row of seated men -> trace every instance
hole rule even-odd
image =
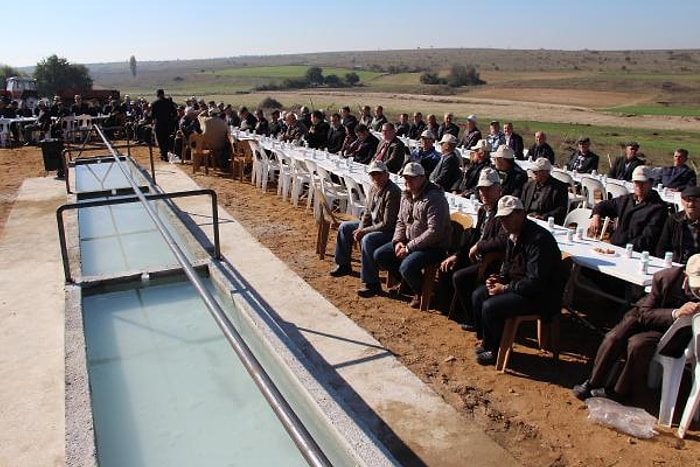
[[[360,278],[363,284],[356,294],[366,299],[383,294],[379,273],[382,268],[405,282],[412,295],[410,306],[418,308],[424,279],[423,272],[428,265],[439,264],[440,275],[449,278],[464,313],[463,329],[476,332],[479,343],[475,350],[475,360],[484,366],[495,363],[506,318],[539,310],[545,319],[559,313],[566,277],[560,251],[551,233],[532,220],[523,200],[513,195],[504,195],[501,180],[495,167],[487,167],[478,175],[477,188],[482,204],[468,239],[457,251],[450,251],[450,224],[449,207],[442,189],[428,178],[424,168],[417,162],[408,162],[400,172],[406,184],[403,192],[390,178],[385,162],[374,159],[368,169],[372,185],[361,220],[341,223],[336,239],[335,266],[330,273],[334,278],[352,274],[351,257],[353,244],[360,244]],[[668,208],[657,200],[645,198],[652,192],[653,180],[649,169],[641,165],[632,176],[635,192],[622,197],[624,201],[603,201],[596,207],[589,227],[594,230],[601,214],[619,209],[622,244],[632,243],[636,250],[658,245],[654,252],[673,251],[675,261],[686,264],[687,268],[670,268],[655,274],[651,293],[641,299],[606,337],[597,355],[591,378],[573,389],[578,398],[601,395],[629,400],[644,396],[648,364],[661,336],[674,319],[700,311],[700,253],[698,231],[700,215],[700,187],[686,187],[682,193],[683,211],[667,218]],[[535,179],[528,181],[524,192],[529,192],[552,167],[546,157],[536,160],[534,169]],[[660,236],[651,241],[646,239],[647,231],[635,222],[654,218],[660,222]],[[504,261],[489,264],[480,282],[481,261],[495,253],[501,253]],[[674,353],[685,348],[689,338],[675,344]],[[626,360],[620,373],[614,370],[619,358]],[[399,294],[401,289],[391,289],[388,294]]]

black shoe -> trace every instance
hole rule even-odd
[[[381,286],[378,284],[367,284],[366,286],[358,290],[357,291],[357,295],[363,298],[369,298],[381,294]]]
[[[329,274],[333,277],[340,277],[344,276],[352,274],[351,273],[351,269],[349,266],[341,265],[336,265],[334,269],[331,270]]]
[[[476,361],[481,365],[485,366],[490,365],[494,365],[496,362],[496,357],[492,351],[485,350],[475,356]]]
[[[595,389],[591,387],[589,380],[585,380],[583,383],[576,385],[572,388],[572,392],[574,396],[581,400],[584,400],[592,396],[591,391]]]
[[[476,346],[474,350],[474,354],[475,356],[480,354],[486,351],[486,349],[482,346]]]
[[[478,331],[477,330],[476,326],[474,324],[470,323],[464,323],[460,325],[460,326],[463,331],[474,332]]]

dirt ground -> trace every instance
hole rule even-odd
[[[534,327],[522,327],[507,374],[497,374],[493,367],[481,367],[473,361],[474,334],[462,332],[458,324],[437,311],[421,312],[410,308],[406,301],[383,296],[370,299],[359,299],[354,291],[361,285],[356,271],[353,276],[335,279],[328,275],[332,262],[332,255],[321,261],[314,253],[315,225],[312,215],[301,207],[296,209],[276,196],[272,185],[265,195],[247,183],[232,180],[229,175],[210,171],[209,176],[199,173],[193,176],[198,185],[215,189],[224,208],[244,225],[256,238],[343,312],[371,333],[409,368],[463,415],[465,424],[476,424],[527,466],[695,465],[700,455],[698,426],[682,441],[675,438],[672,430],[660,429],[660,435],[651,440],[639,440],[589,422],[585,405],[571,395],[570,387],[584,378],[590,368],[589,361],[601,339],[565,313],[562,322],[562,354],[559,362],[554,363],[550,356],[536,351]],[[25,178],[44,176],[40,150],[36,148],[0,149],[0,233],[3,228],[19,187]],[[604,325],[614,310],[604,306],[594,312]],[[648,409],[656,416],[658,401],[650,401]],[[145,150],[136,152],[138,160],[144,161]],[[332,238],[327,252],[331,253],[334,245]],[[191,174],[190,165],[182,167]],[[234,265],[237,258],[228,258]],[[360,270],[356,262],[353,270]]]

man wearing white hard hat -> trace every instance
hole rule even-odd
[[[444,192],[440,187],[427,180],[423,167],[419,163],[409,162],[403,169],[401,174],[405,180],[406,190],[403,195],[392,241],[381,247],[377,250],[374,257],[378,264],[395,277],[403,279],[413,292],[411,307],[418,308],[421,304],[421,292],[424,278],[423,269],[427,266],[439,263],[444,259],[451,239],[451,232],[449,208]]]
[[[429,176],[430,181],[441,187],[444,191],[449,191],[454,184],[462,175],[461,169],[462,161],[461,156],[455,150],[457,144],[457,140],[455,136],[451,134],[444,134],[440,142],[441,152],[441,156],[437,165]]]
[[[525,185],[522,192],[522,200],[526,213],[539,219],[547,219],[552,216],[556,224],[563,225],[564,220],[567,213],[568,203],[568,185],[550,175],[552,168],[550,161],[545,158],[539,158],[532,164],[531,169],[534,175],[534,179],[528,181]]]
[[[497,204],[501,196],[500,180],[496,171],[491,168],[485,168],[480,174],[477,186],[482,204],[477,211],[477,222],[470,231],[469,239],[464,243],[463,247],[441,263],[440,270],[445,274],[452,273],[452,284],[464,313],[462,328],[469,331],[476,330],[471,310],[471,296],[477,284],[482,258],[491,253],[505,252],[507,241],[507,234],[500,221],[496,216]],[[497,273],[500,268],[500,262],[492,260],[485,274]]]
[[[647,392],[647,373],[658,343],[665,331],[678,319],[687,320],[686,332],[670,340],[662,354],[674,357],[681,357],[692,335],[690,316],[700,312],[700,253],[689,257],[685,268],[677,267],[664,269],[654,273],[651,292],[642,298],[625,314],[620,323],[607,333],[598,350],[590,377],[581,384],[574,386],[573,393],[578,399],[585,399],[592,396],[639,396]],[[619,361],[624,358],[624,364],[618,377],[615,370]]]
[[[469,149],[474,146],[476,146],[479,140],[482,139],[482,135],[481,131],[477,128],[477,119],[476,115],[472,114],[467,117],[466,129],[462,138],[459,144],[459,147]]]
[[[653,180],[647,166],[639,166],[633,171],[632,178],[635,192],[608,200],[601,201],[594,206],[589,225],[589,236],[599,235],[602,227],[602,219],[606,217],[617,220],[617,225],[610,238],[611,243],[618,246],[632,244],[635,251],[654,251],[668,214],[668,207],[653,188]]]
[[[477,194],[477,184],[481,171],[485,168],[491,166],[490,151],[490,146],[484,139],[480,139],[475,146],[471,146],[470,163],[465,169],[461,178],[453,186],[451,191],[459,193],[466,197]]]
[[[476,361],[482,365],[495,364],[506,320],[514,316],[531,314],[536,309],[545,321],[550,320],[553,316],[561,311],[561,302],[565,284],[560,251],[556,241],[549,231],[527,218],[521,200],[513,196],[503,196],[498,202],[496,215],[500,220],[509,237],[506,248],[505,258],[499,274],[489,276],[485,284],[476,289],[472,296],[472,308],[478,337],[482,337],[482,346],[476,349]]]

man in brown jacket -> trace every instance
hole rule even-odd
[[[664,269],[654,274],[651,292],[640,300],[605,337],[598,350],[590,378],[573,388],[573,394],[580,399],[601,395],[638,396],[641,389],[645,391],[648,368],[659,341],[665,331],[680,317],[692,315],[700,311],[700,253],[690,257],[684,271],[681,267]],[[616,381],[611,381],[614,377],[614,368],[623,356],[626,360]],[[674,349],[668,349],[670,354],[684,348],[689,341],[672,342]]]
[[[378,294],[381,290],[379,279],[378,268],[373,257],[374,253],[378,248],[391,240],[395,226],[401,198],[401,189],[389,179],[389,175],[386,165],[379,161],[373,161],[368,168],[369,175],[372,180],[372,187],[367,198],[365,209],[360,221],[348,221],[341,224],[338,230],[335,254],[335,267],[329,274],[334,277],[341,277],[351,273],[350,261],[352,248],[355,241],[361,242],[361,279],[365,286],[357,291],[361,297],[368,297]]]
[[[385,123],[382,127],[382,134],[383,138],[377,149],[373,159],[384,162],[391,173],[398,173],[403,166],[409,153],[406,147],[396,135],[396,131],[393,123]]]

